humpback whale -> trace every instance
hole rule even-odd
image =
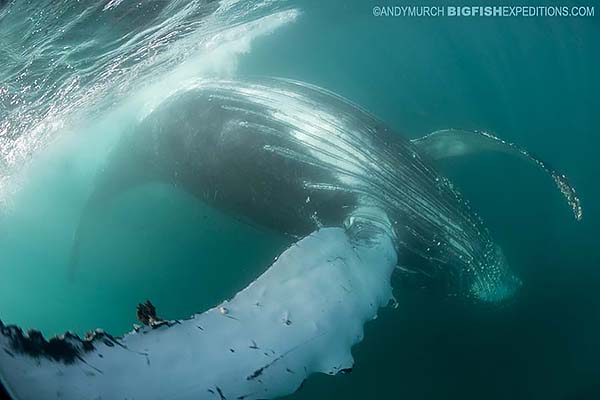
[[[503,141],[490,134],[455,130],[440,131],[412,141],[406,140],[357,105],[321,88],[291,80],[274,79],[256,82],[205,81],[172,96],[118,143],[98,177],[76,233],[70,263],[73,269],[79,262],[79,245],[94,218],[107,200],[134,186],[153,181],[168,182],[214,206],[251,222],[301,239],[319,227],[346,226],[360,220],[372,220],[368,210],[381,209],[392,224],[394,241],[399,253],[415,262],[414,270],[443,282],[449,292],[493,301],[511,293],[518,281],[511,273],[502,251],[492,240],[490,233],[450,181],[437,172],[432,160],[487,150],[508,152],[530,160],[550,174],[569,202],[577,219],[581,218],[579,199],[565,177],[517,146]]]
[[[69,267],[86,263],[79,248],[102,208],[114,197],[135,186],[157,181],[168,183],[225,212],[289,236],[295,242],[258,279],[230,300],[190,319],[149,324],[119,339],[99,330],[82,339],[72,334],[46,341],[38,332],[24,334],[19,328],[0,325],[0,344],[6,351],[0,355],[0,376],[16,398],[39,398],[41,392],[67,399],[131,397],[136,398],[273,398],[293,392],[313,372],[337,373],[350,370],[353,364],[350,348],[362,338],[364,324],[392,299],[390,280],[393,270],[425,277],[441,285],[446,293],[492,304],[510,297],[521,284],[487,228],[455,186],[436,169],[435,160],[483,151],[502,151],[528,160],[549,174],[569,204],[577,221],[583,217],[579,198],[565,176],[525,150],[488,133],[449,129],[408,141],[359,106],[331,92],[306,83],[282,79],[266,79],[253,81],[199,80],[169,96],[116,144],[99,174],[75,232]]]

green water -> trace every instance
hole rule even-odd
[[[352,374],[333,377],[314,375],[292,399],[600,399],[600,191],[598,187],[599,160],[600,94],[600,18],[373,18],[371,2],[298,3],[302,15],[296,22],[256,41],[238,65],[238,75],[277,75],[311,82],[335,91],[363,106],[402,134],[413,138],[441,128],[483,129],[520,144],[567,174],[582,199],[584,220],[577,224],[549,178],[528,165],[504,155],[482,155],[444,162],[439,165],[477,209],[525,284],[513,302],[502,307],[482,307],[432,295],[425,289],[395,287],[400,308],[383,310],[378,319],[366,325],[365,340],[353,349],[356,365]],[[113,121],[104,122],[84,139],[75,132],[41,152],[26,172],[23,186],[11,201],[15,204],[0,222],[0,317],[8,323],[40,328],[48,335],[70,330],[81,333],[98,326],[118,335],[132,328],[137,303],[149,297],[164,317],[181,318],[210,307],[246,286],[283,250],[290,239],[241,223],[167,186],[146,186],[131,191],[106,206],[82,248],[81,269],[70,279],[66,266],[74,227],[102,157],[97,148],[107,139],[96,131],[120,125]]]

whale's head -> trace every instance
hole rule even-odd
[[[425,181],[421,187],[413,186],[419,193],[410,202],[411,210],[407,213],[400,207],[387,209],[392,218],[401,265],[400,269],[406,272],[403,276],[409,283],[434,290],[445,296],[454,296],[482,303],[497,304],[510,300],[522,285],[522,281],[515,273],[500,245],[496,243],[486,225],[449,180],[438,176],[433,176],[431,186],[427,186]]]
[[[401,277],[412,286],[429,288],[445,296],[451,296],[469,300],[482,304],[498,305],[510,301],[522,286],[522,281],[512,268],[500,246],[487,238],[471,238],[469,251],[479,249],[470,254],[457,251],[466,249],[453,240],[445,243],[441,241],[438,249],[427,247],[425,252],[419,250],[417,259],[403,259],[400,255],[401,263],[400,270],[404,272]]]
[[[499,303],[511,298],[522,285],[522,281],[512,270],[500,246],[494,243],[488,243],[488,249],[479,265],[467,271],[467,277],[469,284],[466,289],[469,295],[478,300],[488,303]]]

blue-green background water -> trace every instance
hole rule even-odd
[[[527,164],[503,155],[483,155],[445,162],[439,167],[454,181],[479,212],[525,284],[512,303],[500,307],[481,307],[396,284],[400,308],[383,310],[379,319],[366,325],[365,340],[353,350],[357,364],[352,375],[311,377],[293,399],[354,399],[377,398],[433,399],[600,399],[600,191],[598,187],[599,160],[600,92],[600,16],[581,18],[376,18],[372,14],[373,1],[285,2],[284,9],[297,8],[301,13],[297,20],[253,41],[250,49],[238,59],[234,75],[277,75],[315,83],[354,100],[405,136],[416,137],[446,127],[491,130],[502,138],[521,144],[567,174],[581,196],[584,212],[583,222],[577,224],[549,178]],[[9,323],[38,328],[51,335],[68,329],[81,332],[100,326],[116,334],[130,330],[136,303],[150,297],[162,315],[169,318],[183,317],[211,306],[246,286],[287,245],[287,239],[240,223],[167,186],[146,186],[130,192],[105,207],[92,236],[83,246],[81,268],[73,280],[69,280],[66,265],[72,233],[104,148],[98,143],[127,124],[127,117],[103,122],[98,115],[65,129],[63,143],[41,146],[27,164],[25,178],[0,220],[0,318]],[[0,20],[0,33],[8,30],[6,16]],[[18,64],[20,51],[10,62]],[[143,23],[133,17],[128,23]]]

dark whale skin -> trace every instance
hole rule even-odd
[[[408,262],[407,269],[442,283],[445,291],[494,301],[512,293],[518,284],[500,250],[481,221],[451,182],[437,172],[427,158],[420,155],[416,146],[355,104],[326,90],[300,82],[276,79],[252,82],[201,81],[171,95],[144,118],[136,128],[124,135],[111,152],[104,168],[99,172],[95,188],[85,209],[77,232],[71,264],[79,262],[78,245],[86,225],[93,223],[93,214],[111,197],[136,185],[157,181],[170,183],[219,209],[247,221],[297,238],[305,236],[322,226],[347,226],[350,221],[373,218],[369,209],[383,210],[389,222],[402,262]]]

